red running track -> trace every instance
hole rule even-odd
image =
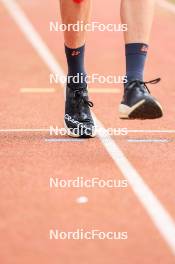
[[[0,132],[1,148],[0,152],[1,204],[0,208],[1,218],[1,246],[0,259],[2,264],[26,264],[30,263],[57,264],[101,263],[138,264],[173,264],[175,259],[170,248],[150,218],[147,212],[134,193],[130,185],[127,189],[73,189],[54,190],[49,188],[49,177],[56,177],[64,179],[74,179],[78,177],[124,180],[124,176],[108,154],[98,138],[80,142],[61,142],[49,143],[44,140],[49,137],[47,132],[36,132],[4,133]],[[62,87],[57,84],[55,93],[21,93],[20,88],[44,88],[50,87],[49,78],[50,71],[20,30],[1,2],[0,9],[2,25],[0,46],[1,62],[0,66],[1,78],[1,92],[0,105],[1,129],[20,128],[47,128],[51,125],[63,127],[64,104]],[[150,79],[159,76],[163,79],[161,85],[153,88],[153,92],[163,104],[165,111],[165,117],[156,121],[123,121],[118,119],[117,110],[122,94],[90,94],[95,104],[94,112],[106,127],[125,127],[129,129],[160,130],[173,130],[175,111],[174,104],[175,94],[174,90],[175,82],[174,70],[175,60],[173,56],[175,49],[173,42],[175,38],[174,25],[175,17],[167,11],[161,8],[157,8],[151,43],[150,59],[147,65],[146,78]],[[174,133],[149,133],[133,133],[123,137],[114,137],[115,141],[172,218],[175,219],[174,198],[175,183],[174,178],[174,143],[130,143],[128,139],[174,139]],[[105,33],[89,34],[87,54],[87,67],[90,73],[99,72],[104,75],[111,74],[123,74],[124,65],[123,45],[122,34]],[[58,18],[58,5],[56,1],[51,4],[48,0],[42,1],[22,1],[18,3],[57,59],[62,68],[66,70],[64,54],[63,39],[61,33],[49,33],[49,21]],[[80,228],[87,230],[97,229],[105,231],[128,231],[128,239],[121,241],[98,240],[90,241],[71,241],[49,240],[49,230],[56,228],[66,231],[71,231]],[[111,6],[99,0],[94,2],[93,20],[114,23],[119,22],[119,9],[116,1],[111,0]],[[77,204],[76,199],[81,196],[88,196],[88,202],[84,204]],[[166,57],[162,55],[166,46]],[[99,10],[99,1],[102,7]],[[103,10],[109,10],[105,14]]]

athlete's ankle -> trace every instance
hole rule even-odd
[[[76,49],[69,48],[65,46],[65,51],[67,60],[68,68],[67,83],[72,86],[85,85],[86,83],[86,74],[84,66],[84,61],[85,45],[81,46],[83,47],[75,48]]]
[[[129,82],[134,80],[138,80],[143,81],[144,77],[144,72],[145,64],[147,56],[148,49],[148,45],[143,43],[131,43],[125,45],[126,61],[126,71],[127,81]],[[126,88],[126,85],[125,86]]]

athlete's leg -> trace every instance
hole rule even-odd
[[[155,2],[154,0],[121,0],[121,18],[123,23],[128,25],[128,29],[124,35],[125,39],[126,57],[126,71],[129,80],[132,79],[143,79],[143,75],[145,63],[146,58],[147,54],[149,39],[153,18]]]
[[[128,31],[125,32],[125,42],[128,43],[144,43],[148,44],[153,18],[154,12],[155,0],[121,0],[121,15],[122,23],[127,24],[128,26]]]
[[[72,0],[60,0],[60,6],[61,10],[62,22],[67,25],[68,24],[74,24],[78,22],[76,21],[83,21],[85,24],[89,22],[90,13],[91,5],[91,0],[84,0],[79,2],[81,3],[76,3],[76,1]],[[84,45],[85,43],[85,35],[86,35],[85,31],[81,31],[77,32],[73,31],[65,31],[64,35],[65,41],[65,45],[68,47],[73,49],[78,48]]]
[[[128,30],[124,34],[125,41],[126,63],[126,74],[128,82],[125,86],[125,92],[123,100],[120,106],[120,117],[127,118],[156,118],[162,116],[162,110],[160,105],[149,93],[143,82],[144,78],[144,73],[145,63],[147,55],[150,34],[154,13],[155,0],[121,0],[121,17],[122,23],[127,24]],[[157,80],[151,83],[159,82]]]
[[[78,137],[81,136],[86,136],[91,137],[95,136],[94,123],[90,111],[89,107],[93,106],[93,103],[89,101],[86,80],[86,73],[84,65],[85,42],[86,36],[86,31],[73,31],[72,26],[67,28],[71,30],[64,31],[65,46],[65,50],[67,59],[68,69],[68,75],[66,91],[65,118],[65,124],[70,136]],[[60,6],[61,10],[62,22],[67,25],[74,24],[78,22],[83,22],[83,24],[87,24],[89,21],[91,5],[91,0],[60,0]]]
[[[68,27],[68,25],[75,24],[82,21],[85,24],[89,22],[90,11],[91,7],[91,0],[83,0],[79,2],[80,1],[77,2],[73,0],[60,0],[60,6],[62,19],[62,23],[66,25],[67,25],[68,31],[67,29],[64,33],[65,45],[65,50],[67,59],[68,69],[68,76],[77,76],[77,74],[86,76],[84,65],[84,61],[85,45],[86,32],[84,31],[78,30],[80,31],[75,31],[71,28],[73,27]]]

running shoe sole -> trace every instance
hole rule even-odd
[[[119,115],[120,119],[154,119],[161,118],[163,115],[162,107],[158,101],[151,99],[144,99],[142,100],[133,106],[131,107],[128,106],[123,104],[120,104],[119,109]]]

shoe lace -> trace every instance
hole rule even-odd
[[[78,100],[79,105],[82,101],[85,105],[86,103],[89,107],[93,107],[94,105],[92,101],[88,100],[86,95],[84,95],[84,87],[81,87],[75,90],[74,91],[74,98],[78,99]]]
[[[139,87],[141,83],[142,86],[143,84],[144,86],[148,91],[150,94],[150,91],[147,86],[147,84],[156,84],[161,81],[161,78],[159,78],[149,81],[146,82],[138,80],[134,80],[129,82],[126,86],[127,89],[129,86],[133,87],[136,83]]]

